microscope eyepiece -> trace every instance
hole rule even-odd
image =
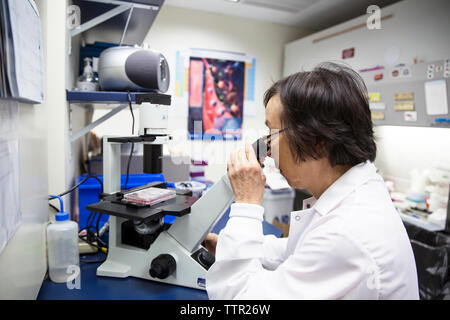
[[[254,150],[259,163],[263,168],[263,163],[266,157],[267,157],[268,147],[268,146],[266,142],[267,140],[267,136],[264,136],[257,140],[252,144],[252,146]]]

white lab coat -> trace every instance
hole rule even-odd
[[[399,215],[393,205],[383,180],[376,172],[375,166],[370,161],[356,165],[350,169],[327,189],[318,200],[311,198],[304,201],[304,210],[291,212],[289,238],[277,238],[272,235],[263,236],[262,225],[264,208],[258,205],[246,204],[231,204],[230,219],[225,227],[219,234],[216,252],[216,261],[207,272],[206,287],[210,299],[419,299],[418,286],[415,262],[408,236]]]

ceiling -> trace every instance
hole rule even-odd
[[[365,14],[368,6],[375,4],[381,8],[399,1],[400,0],[244,0],[234,3],[229,0],[165,0],[165,5],[204,11],[245,18],[255,19],[263,21],[287,25],[314,31],[322,30],[340,23]]]

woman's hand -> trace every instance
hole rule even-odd
[[[215,255],[218,237],[218,235],[213,233],[209,233],[206,237],[202,243],[204,247],[205,247],[207,251]]]
[[[245,147],[233,152],[230,156],[228,163],[228,174],[235,197],[235,202],[237,203],[260,204],[263,198],[266,178],[257,159],[254,151],[252,147],[246,143]]]

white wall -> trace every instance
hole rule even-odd
[[[265,114],[262,99],[265,90],[282,75],[284,45],[290,41],[306,34],[307,31],[275,24],[191,10],[167,6],[163,6],[144,42],[149,43],[152,48],[160,51],[167,57],[170,67],[172,79],[168,94],[174,94],[175,62],[175,55],[177,50],[193,48],[201,48],[245,53],[256,58],[256,82],[255,93],[257,109],[256,117],[248,119],[244,118],[243,124],[244,134],[246,129],[264,129]],[[205,149],[208,154],[222,155],[222,164],[210,164],[206,170],[207,179],[218,180],[225,172],[227,154],[237,146],[240,142],[193,142],[187,141],[187,117],[172,117],[169,121],[169,130],[182,129],[186,131],[182,138],[172,143],[178,148],[183,147],[184,154],[191,155],[192,150]],[[129,135],[131,131],[131,118],[129,110],[125,110],[120,113],[95,129],[98,134],[120,134]],[[97,118],[106,113],[108,110],[97,110],[93,118]],[[136,115],[136,131],[138,127],[138,115]]]
[[[412,64],[415,56],[424,62],[450,58],[450,20],[447,15],[450,10],[450,1],[446,0],[407,0],[382,8],[381,16],[393,14],[392,18],[382,21],[382,30],[369,30],[365,27],[315,43],[311,41],[365,22],[369,15],[364,15],[336,26],[294,41],[286,45],[284,70],[284,76],[300,71],[310,69],[318,63],[325,61],[341,61],[342,50],[348,48],[355,47],[355,57],[343,61],[357,70],[380,65],[387,66],[400,63]],[[375,163],[385,178],[392,179],[400,191],[407,191],[409,186],[410,172],[415,168],[422,170],[435,166],[446,167],[450,166],[450,129],[399,127],[380,126],[375,129],[378,151]],[[389,52],[398,52],[398,59],[393,62],[386,59]]]
[[[41,19],[43,25],[45,78],[45,99],[44,104],[48,109],[48,118],[47,122],[48,134],[48,156],[49,194],[58,194],[66,190],[68,186],[69,174],[65,171],[69,164],[69,151],[70,143],[68,137],[68,105],[66,99],[66,91],[67,51],[67,42],[66,11],[67,1],[51,0],[41,1],[44,13],[44,15]],[[64,205],[68,205],[67,200]]]
[[[357,70],[380,65],[389,65],[401,63],[412,64],[414,56],[425,61],[432,61],[450,57],[450,20],[447,15],[450,10],[450,0],[405,0],[380,9],[382,17],[392,14],[392,18],[381,21],[381,30],[370,30],[365,27],[314,43],[311,41],[366,22],[369,16],[361,11],[361,16],[333,27],[294,41],[286,45],[284,69],[284,75],[310,68],[323,61],[342,61],[342,50],[355,47],[355,57],[343,61]],[[397,48],[399,55],[397,60],[390,62],[385,57],[389,51],[396,51]]]
[[[47,269],[46,254],[45,232],[48,220],[48,171],[47,162],[48,158],[47,143],[47,137],[49,116],[47,103],[34,105],[23,103],[18,103],[19,163],[19,183],[21,219],[21,224],[0,255],[0,299],[36,299]],[[49,18],[48,7],[44,1],[37,1],[41,19],[41,25],[44,38],[44,48],[45,52],[46,31],[48,26],[45,22]]]
[[[80,36],[70,38],[70,30],[66,24],[67,6],[72,2],[67,0],[40,0],[43,13],[41,20],[43,29],[45,80],[45,99],[44,104],[48,109],[48,117],[46,122],[48,138],[48,194],[59,194],[72,187],[80,172],[80,155],[84,139],[80,139],[74,143],[70,143],[70,125],[74,133],[85,125],[85,108],[72,104],[72,124],[69,123],[69,105],[66,99],[66,89],[73,89],[78,73],[78,67]],[[71,202],[72,193],[64,197],[64,207],[72,209]],[[69,56],[69,46],[72,47]]]
[[[21,223],[3,251],[0,255],[0,299],[36,299],[47,269],[46,252],[46,241],[45,232],[48,219],[47,180],[47,130],[46,126],[47,112],[45,105],[34,105],[19,103],[18,107],[19,117],[18,121],[19,141],[19,189],[21,217]]]
[[[385,178],[394,181],[398,190],[408,192],[410,185],[410,174],[413,169],[424,170],[432,168],[441,168],[450,170],[450,128],[433,128],[388,126],[379,126],[375,128],[375,135],[377,138],[377,157],[375,163],[377,167]]]

